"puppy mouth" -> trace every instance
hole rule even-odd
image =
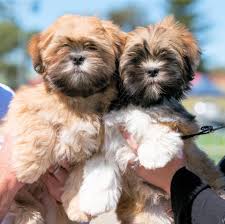
[[[66,74],[62,74],[57,76],[46,76],[45,78],[52,88],[62,93],[67,96],[72,97],[83,97],[85,98],[90,96],[104,91],[110,84],[110,80],[108,76],[97,76],[93,77],[89,74],[83,71],[79,68],[75,68],[72,72]]]
[[[159,78],[155,77],[147,77],[147,83],[150,85],[159,83]]]
[[[85,72],[79,67],[76,67],[73,69],[74,75],[81,75]]]
[[[149,75],[149,73],[144,69],[136,71],[136,73],[134,69],[129,70],[131,71],[125,74],[124,87],[133,102],[139,105],[146,106],[148,106],[152,104],[160,102],[164,97],[166,98],[170,98],[170,97],[175,95],[176,91],[178,92],[177,87],[175,86],[180,86],[181,84],[179,80],[175,78],[176,76],[172,70],[168,72],[162,69],[158,73],[157,75]]]
[[[70,89],[69,87],[61,88],[60,90],[62,93],[69,97],[81,97],[86,98],[92,95],[99,93],[104,92],[109,85],[107,84],[104,85],[100,88],[96,90],[97,89],[76,89],[71,87]]]

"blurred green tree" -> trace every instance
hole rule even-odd
[[[14,60],[10,60],[10,55],[13,51],[19,47],[19,40],[18,38],[21,32],[21,31],[17,25],[11,21],[1,21],[0,24],[0,38],[1,42],[0,49],[0,69],[1,81],[4,82],[14,88],[16,87],[18,80],[17,74],[18,74],[19,67]]]
[[[0,81],[8,85],[13,88],[17,88],[21,84],[25,82],[26,78],[27,71],[29,66],[25,63],[27,62],[26,45],[27,41],[34,32],[26,32],[20,27],[16,21],[15,15],[11,5],[7,5],[7,2],[0,0],[0,38],[1,42],[0,47]]]
[[[129,31],[133,30],[136,26],[143,26],[147,24],[148,23],[146,13],[144,9],[136,6],[134,5],[129,5],[131,6],[127,6],[117,9],[112,9],[112,10],[108,12],[108,16],[107,17],[111,20],[116,24],[117,24],[125,31]]]
[[[208,25],[204,24],[201,13],[195,9],[200,7],[196,7],[197,4],[200,4],[201,0],[169,0],[167,1],[168,7],[168,14],[170,14],[174,15],[176,19],[187,26],[194,34],[197,38],[201,46],[202,45],[203,45],[205,41],[205,37],[204,33],[209,27]],[[198,69],[203,72],[207,71],[207,66],[206,68],[205,60],[201,59],[200,65]]]

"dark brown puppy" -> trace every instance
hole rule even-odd
[[[140,102],[144,106],[157,102],[164,98],[169,98],[173,97],[180,100],[190,88],[190,82],[194,76],[194,72],[199,61],[199,56],[200,52],[197,43],[190,32],[188,32],[184,26],[173,21],[173,18],[169,17],[161,23],[143,28],[141,27],[134,30],[128,35],[125,48],[120,62],[121,76],[124,86],[132,100],[139,104]]]
[[[142,162],[145,162],[149,167],[158,168],[155,164],[162,165],[167,156],[167,162],[171,159],[167,153],[171,145],[176,144],[176,139],[169,138],[164,141],[167,135],[171,132],[175,132],[184,135],[197,132],[198,128],[193,116],[188,113],[178,102],[190,88],[194,73],[199,62],[199,49],[196,41],[192,35],[182,24],[175,22],[172,17],[168,17],[160,23],[143,28],[143,27],[138,28],[128,34],[123,53],[120,62],[120,76],[122,80],[121,89],[121,100],[123,97],[128,105],[134,105],[137,107],[129,106],[116,113],[126,116],[126,110],[128,118],[124,119],[124,125],[126,129],[134,132],[138,140],[142,143],[142,139],[149,140],[145,148],[140,144],[137,154],[140,164],[146,167]],[[119,218],[123,224],[152,223],[157,224],[174,223],[173,218],[166,212],[170,206],[170,201],[165,193],[152,186],[146,185],[142,179],[138,178],[132,170],[128,168],[124,175],[123,192],[117,209],[117,213]],[[200,176],[212,186],[219,190],[224,184],[224,178],[204,152],[199,150],[192,139],[183,142],[184,148],[184,153],[186,154],[188,167]],[[142,123],[142,127],[138,124],[141,120],[130,115],[135,110],[141,112],[146,116],[149,115],[150,124],[146,123]],[[159,139],[158,134],[166,125],[168,129]],[[143,132],[143,125],[146,129]],[[154,142],[154,138],[159,140]],[[152,154],[159,155],[154,157]],[[125,123],[128,119],[128,124]]]

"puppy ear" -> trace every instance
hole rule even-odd
[[[122,54],[123,48],[125,44],[126,36],[125,32],[121,31],[119,27],[111,22],[112,21],[102,21],[102,25],[106,31],[108,35],[112,42],[113,49],[115,53],[117,59],[119,59],[120,55]]]
[[[181,23],[176,21],[174,17],[172,16],[168,16],[161,22],[161,26],[171,29],[174,34],[179,39],[177,40],[182,42],[179,45],[179,49],[181,49],[181,53],[184,63],[184,70],[185,74],[189,81],[193,79],[194,73],[199,65],[201,52],[198,45],[197,41],[191,32]]]
[[[189,80],[192,80],[194,76],[194,74],[199,64],[200,60],[201,51],[200,50],[197,41],[192,34],[192,33],[187,30],[186,27],[180,24],[176,25],[179,26],[180,26],[180,37],[183,43],[184,49],[184,70]]]
[[[40,34],[35,34],[37,35],[32,36],[31,40],[29,41],[28,48],[28,52],[31,57],[33,64],[34,69],[38,74],[39,72],[39,74],[44,72],[44,66],[41,58],[39,46],[38,47],[40,40]]]

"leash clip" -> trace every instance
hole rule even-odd
[[[223,129],[225,128],[225,125],[217,127],[217,128],[212,127],[214,126],[209,126],[210,125],[206,126],[202,126],[200,129],[201,131],[197,133],[188,135],[181,136],[182,139],[184,140],[197,136],[202,135],[209,134],[213,132],[218,130]]]
[[[208,134],[214,131],[213,126],[202,126],[201,128],[202,132],[200,133],[204,134]]]

